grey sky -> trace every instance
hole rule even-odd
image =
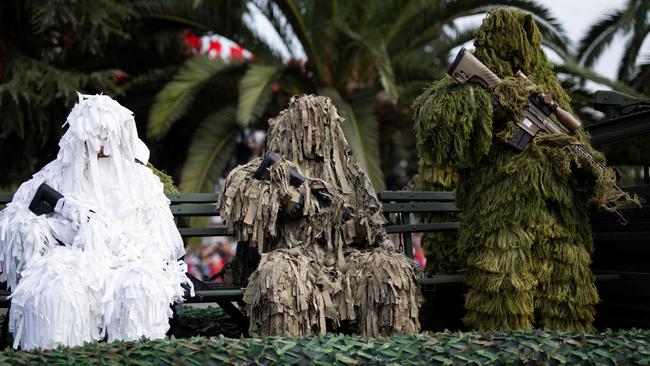
[[[560,21],[571,40],[573,41],[576,47],[579,40],[586,32],[590,26],[606,14],[611,13],[612,10],[619,9],[625,6],[625,0],[589,0],[585,1],[573,0],[540,0],[539,2],[551,10],[553,15]],[[618,36],[611,45],[604,53],[595,65],[594,69],[598,72],[610,78],[615,79],[620,61],[623,55],[624,39]],[[646,39],[641,51],[641,55],[650,55],[650,39]]]

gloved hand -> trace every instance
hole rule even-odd
[[[94,211],[75,201],[69,198],[62,198],[57,201],[54,211],[59,214],[63,217],[74,222],[78,224],[90,222],[95,215]]]
[[[66,245],[71,245],[73,242],[78,232],[78,227],[71,222],[66,222],[59,220],[54,220],[52,219],[48,221],[53,236],[62,243]]]

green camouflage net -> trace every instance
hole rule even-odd
[[[465,302],[465,324],[474,329],[518,329],[545,328],[582,331],[590,329],[594,316],[594,306],[599,300],[589,264],[593,244],[588,216],[589,204],[594,201],[602,206],[628,197],[621,197],[614,188],[615,176],[611,170],[599,170],[596,164],[604,162],[602,156],[589,146],[587,134],[581,129],[569,136],[539,133],[524,151],[518,152],[503,143],[513,134],[529,96],[540,91],[555,91],[558,104],[570,112],[569,98],[555,77],[551,66],[541,48],[541,36],[530,14],[510,9],[491,10],[476,35],[474,55],[496,73],[504,82],[490,92],[477,84],[459,84],[448,77],[432,84],[414,103],[416,127],[420,157],[420,189],[448,189],[451,166],[457,173],[456,197],[462,216],[456,249],[445,251],[457,256],[448,263],[460,263],[465,268],[465,280],[470,289]],[[573,144],[580,144],[594,155],[597,163],[585,161],[567,150]],[[533,82],[514,76],[517,70],[524,72]],[[493,96],[498,96],[500,105],[495,109],[491,104]],[[434,263],[438,270],[445,268]],[[443,259],[432,256],[432,261]]]
[[[22,352],[9,349],[0,354],[0,363],[18,365],[104,365],[212,365],[235,364],[286,365],[302,365],[306,364],[327,365],[383,364],[390,365],[511,365],[537,364],[550,365],[611,365],[632,364],[647,365],[650,361],[650,330],[626,330],[622,331],[609,331],[599,334],[583,334],[541,331],[506,333],[429,333],[407,336],[384,338],[371,338],[335,335],[303,338],[281,338],[277,337],[242,339],[212,338],[169,339],[154,341],[99,343],[72,348],[62,348],[46,351]]]

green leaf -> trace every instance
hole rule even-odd
[[[230,158],[235,146],[233,142],[240,130],[237,124],[235,108],[227,107],[207,116],[199,125],[189,148],[188,156],[181,173],[181,192],[212,192],[216,181]]]
[[[370,53],[373,57],[375,63],[380,76],[382,86],[392,102],[396,103],[398,96],[393,69],[389,55],[388,55],[386,43],[379,33],[373,32],[366,34],[359,34],[350,29],[347,25],[337,22],[337,26],[345,32],[349,36],[364,46]]]
[[[189,106],[192,104],[195,95],[205,83],[215,76],[228,69],[229,65],[219,61],[211,60],[203,56],[190,58],[180,69],[172,81],[167,84],[157,95],[154,103],[151,109],[148,125],[148,135],[152,138],[160,138],[168,131],[172,124],[185,115]]]
[[[431,358],[434,360],[440,362],[444,365],[452,365],[453,363],[453,361],[451,359],[444,357],[441,355],[436,355]]]
[[[342,125],[343,131],[350,145],[352,151],[360,166],[364,169],[374,186],[376,191],[384,190],[383,172],[382,174],[379,162],[379,128],[376,117],[374,107],[374,93],[368,93],[356,97],[349,102],[343,99],[341,95],[335,89],[329,88],[318,90],[321,95],[330,97],[336,106],[339,112],[345,119]]]
[[[272,85],[278,78],[284,67],[253,64],[248,69],[239,84],[239,100],[237,114],[237,120],[240,125],[246,126],[253,122],[262,116],[271,98],[272,92]]]
[[[609,44],[611,44],[615,34],[620,30],[620,25],[625,17],[626,10],[620,10],[612,13],[606,14],[589,29],[579,44],[578,51],[578,56],[581,63],[587,66],[592,66]]]
[[[556,72],[564,73],[583,79],[606,85],[617,91],[634,96],[639,96],[641,95],[632,88],[624,83],[612,80],[588,68],[579,65],[569,60],[565,60],[564,64],[555,66]]]
[[[355,365],[359,363],[358,361],[341,353],[336,353],[335,356],[336,361],[341,362],[348,365]]]
[[[331,84],[332,78],[328,69],[321,59],[318,49],[315,42],[310,36],[310,32],[307,27],[302,13],[300,8],[302,4],[298,4],[293,0],[276,0],[274,2],[281,10],[288,23],[290,24],[295,35],[300,41],[303,47],[309,61],[313,66],[318,79],[327,84]]]
[[[398,96],[398,92],[395,83],[394,74],[389,55],[388,55],[385,42],[380,38],[372,38],[363,41],[363,43],[374,57],[380,75],[382,86],[392,102],[396,103]]]

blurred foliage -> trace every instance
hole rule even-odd
[[[248,159],[245,154],[231,159],[233,151],[242,151],[232,144],[246,145],[246,136],[255,130],[266,130],[266,120],[285,108],[290,96],[301,93],[321,94],[331,98],[346,121],[342,127],[361,166],[366,170],[377,189],[402,187],[415,172],[417,159],[409,106],[425,85],[445,74],[451,49],[472,39],[474,29],[459,29],[454,20],[484,12],[498,6],[513,6],[532,12],[540,22],[549,47],[561,54],[567,54],[566,39],[559,24],[545,8],[532,1],[498,1],[487,4],[477,1],[424,2],[417,0],[400,0],[364,3],[344,1],[284,0],[249,1],[249,6],[267,18],[291,55],[287,62],[266,47],[250,42],[257,61],[245,64],[215,65],[207,69],[201,60],[189,60],[156,98],[148,126],[151,136],[171,136],[179,124],[195,131],[181,175],[181,189],[185,191],[210,191],[214,186],[215,180],[231,167]],[[233,83],[214,89],[216,83],[231,79]],[[235,87],[236,92],[225,95],[222,90]],[[303,50],[307,60],[298,60],[299,50]],[[210,110],[201,110],[200,106],[209,104]],[[234,95],[237,99],[236,104],[230,101]]]
[[[636,66],[642,46],[650,31],[650,2],[643,0],[628,0],[621,9],[613,9],[606,13],[591,26],[580,41],[577,53],[581,64],[590,67],[596,63],[617,36],[623,35],[626,40],[617,75],[618,80],[625,83],[634,84],[639,83],[638,76],[646,76],[643,84],[647,84],[647,75],[641,75],[640,68]]]
[[[211,191],[216,180],[232,167],[250,158],[249,138],[254,131],[267,129],[266,121],[285,108],[291,95],[305,92],[330,96],[346,119],[345,132],[356,155],[377,186],[400,189],[417,171],[410,104],[428,83],[444,75],[453,49],[472,40],[474,28],[458,27],[456,20],[500,6],[514,6],[532,13],[543,32],[546,46],[563,58],[557,69],[564,86],[571,90],[577,111],[586,122],[595,121],[586,84],[589,79],[629,94],[648,93],[648,63],[637,47],[647,34],[647,1],[632,0],[595,23],[582,40],[577,54],[573,52],[560,24],[547,9],[532,0],[506,0],[487,3],[474,0],[429,1],[395,0],[368,3],[343,1],[283,0],[213,1],[199,0],[10,0],[0,2],[0,131],[0,187],[10,190],[55,157],[62,124],[79,93],[107,93],[135,112],[140,134],[152,149],[152,162],[175,177],[184,191]],[[184,30],[198,33],[211,32],[230,38],[255,54],[255,61],[226,63],[190,54],[183,40]],[[608,80],[589,69],[617,33],[628,35],[631,52],[626,54],[619,81]],[[252,11],[266,17],[289,53],[289,60],[282,58],[250,22]]]
[[[10,190],[56,156],[57,146],[67,114],[78,98],[76,93],[104,93],[113,96],[135,112],[137,121],[145,122],[152,98],[190,55],[184,45],[181,32],[190,24],[197,27],[203,19],[213,19],[202,28],[232,35],[231,28],[239,29],[245,4],[238,2],[167,1],[67,0],[0,1],[0,116],[0,171],[0,186]],[[224,20],[215,22],[217,15]],[[227,19],[235,19],[235,26]]]

